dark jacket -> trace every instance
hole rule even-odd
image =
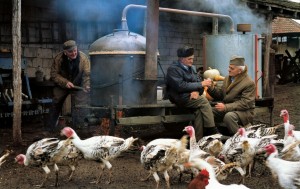
[[[204,89],[201,84],[201,80],[197,75],[196,69],[193,65],[191,71],[187,70],[181,63],[177,61],[178,62],[173,62],[167,71],[166,82],[166,84],[167,88],[166,87],[168,97],[170,100],[172,102],[179,105],[184,105],[190,98],[190,93],[194,91],[198,91],[200,95],[203,93]]]
[[[242,74],[235,78],[235,82],[231,82],[231,78],[228,76],[226,76],[224,81],[222,87],[209,88],[207,91],[214,99],[216,101],[222,101],[225,105],[225,112],[232,112],[232,111],[236,112],[244,125],[248,124],[248,123],[253,121],[255,104],[255,84],[253,80],[249,76],[247,73],[247,66]]]
[[[68,60],[67,56],[62,52],[58,53],[54,59],[54,61],[51,68],[51,79],[58,85],[63,88],[66,88],[66,84],[70,81],[71,82],[75,85],[81,86],[85,88],[90,86],[90,62],[88,58],[83,52],[79,51],[76,59],[71,61],[73,61],[73,67],[69,69],[69,64],[70,60]]]

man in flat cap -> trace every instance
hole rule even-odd
[[[213,112],[215,117],[215,121],[219,129],[222,134],[231,136],[235,134],[239,128],[239,127],[247,125],[253,121],[255,104],[255,83],[249,76],[247,72],[247,66],[244,57],[235,55],[230,58],[228,70],[229,75],[225,77],[222,87],[218,87],[210,86],[207,91],[214,99],[214,101],[219,102],[213,108]]]
[[[89,104],[90,77],[90,62],[88,57],[82,52],[78,51],[76,42],[73,40],[69,40],[64,42],[62,47],[63,51],[57,54],[54,59],[50,72],[52,81],[54,81],[55,85],[53,89],[53,104],[49,114],[49,120],[47,124],[47,130],[55,130],[57,125],[57,121],[62,108],[64,102],[69,94],[71,95],[72,113],[73,126],[80,127],[84,125],[84,118],[88,112],[80,110],[74,108],[74,105],[85,105]],[[79,89],[75,87],[80,87],[84,90],[77,90]]]
[[[195,66],[193,65],[194,57],[194,48],[187,46],[177,49],[178,62],[176,61],[168,68],[167,72],[166,81],[167,89],[167,94],[170,101],[180,107],[189,108],[194,111],[195,117],[194,125],[196,138],[198,140],[204,136],[218,133],[216,126],[215,128],[214,118],[211,106],[209,102],[202,94],[205,86],[210,86],[212,81],[208,80],[201,81],[197,74]]]

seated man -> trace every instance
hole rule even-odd
[[[194,112],[195,116],[195,120],[194,125],[196,138],[197,140],[201,139],[205,135],[209,135],[218,133],[218,132],[215,126],[214,119],[211,107],[209,101],[202,95],[205,86],[210,86],[212,81],[208,80],[201,81],[197,75],[196,69],[193,65],[194,55],[194,48],[186,46],[177,50],[178,60],[171,65],[168,69],[166,79],[166,86],[167,94],[171,102],[176,104],[177,106],[187,108],[191,108]]]
[[[218,102],[213,108],[213,112],[215,117],[215,121],[219,129],[223,134],[231,136],[235,134],[240,126],[245,126],[253,121],[255,104],[255,82],[251,79],[247,73],[247,67],[245,64],[245,60],[243,57],[233,55],[230,60],[228,71],[229,75],[225,77],[223,84],[221,87],[210,86],[207,91],[214,99],[214,101]],[[224,126],[218,125],[223,122]]]

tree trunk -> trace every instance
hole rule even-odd
[[[12,56],[13,58],[13,89],[14,93],[13,100],[14,105],[13,106],[13,140],[15,145],[18,145],[22,143],[21,126],[21,122],[22,100],[21,93],[22,89],[21,70],[21,0],[13,0],[12,3],[13,3],[12,8],[12,36],[13,46],[12,44],[13,50]]]

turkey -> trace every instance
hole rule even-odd
[[[294,136],[293,134],[293,130],[290,129],[288,132],[287,136],[284,141],[284,147],[283,149],[279,151],[279,157],[282,159],[290,161],[300,161],[300,149],[299,147],[300,141],[297,141]]]
[[[9,150],[5,150],[4,154],[0,157],[0,168],[2,164],[6,162],[6,158],[13,152]]]
[[[289,119],[289,114],[287,110],[285,109],[283,110],[281,110],[280,115],[281,118],[282,116],[284,124],[284,128],[285,132],[284,139],[287,137],[288,133],[289,130],[293,128],[293,133],[294,137],[298,140],[300,140],[300,131],[296,131],[294,130],[294,126],[291,126]]]
[[[296,162],[283,160],[279,158],[278,159],[278,154],[277,147],[272,144],[268,144],[264,149],[264,150],[268,156],[266,163],[269,168],[271,171],[274,178],[278,179],[279,185],[284,188],[287,189],[298,189],[300,186],[300,162],[298,161]]]
[[[209,175],[208,185],[206,185],[205,189],[250,189],[244,185],[240,185],[234,184],[226,185],[219,183],[219,182],[216,177],[213,167],[208,163],[204,160],[200,158],[194,158],[187,163],[186,162],[185,166],[190,167],[194,167],[200,170],[206,169],[208,171]]]
[[[27,150],[26,155],[20,154],[15,157],[15,161],[20,164],[27,166],[41,166],[44,171],[45,171],[46,175],[44,179],[40,185],[37,185],[37,187],[43,187],[48,178],[49,173],[51,172],[47,165],[54,165],[56,176],[55,186],[58,186],[58,173],[59,169],[57,164],[69,165],[71,169],[70,174],[67,181],[70,181],[72,177],[75,170],[75,166],[76,166],[78,161],[83,157],[80,152],[73,144],[72,146],[71,140],[60,140],[56,138],[45,138],[35,142],[29,146]]]
[[[246,169],[249,165],[249,175],[251,178],[251,170],[254,162],[254,158],[256,154],[256,149],[259,144],[266,139],[262,138],[248,138],[246,132],[245,128],[239,128],[237,134],[236,134],[231,138],[226,141],[225,146],[228,148],[224,148],[220,156],[221,159],[224,159],[225,163],[233,163],[237,166],[233,167],[240,173],[242,177],[241,181],[243,184],[245,180],[246,170]]]
[[[91,160],[99,162],[100,164],[101,171],[96,181],[91,182],[97,184],[99,183],[105,167],[109,170],[109,176],[107,184],[111,183],[112,172],[111,170],[112,166],[110,160],[115,158],[120,155],[122,151],[128,150],[132,145],[134,141],[139,139],[131,137],[126,139],[121,138],[112,136],[94,136],[81,141],[80,137],[77,134],[71,127],[66,127],[61,130],[61,134],[64,135],[71,140],[76,147],[82,152],[84,159]]]
[[[283,127],[283,124],[281,124],[271,127],[266,127],[263,125],[256,129],[254,133],[248,135],[248,138],[260,138],[265,136],[276,135],[277,137],[276,133],[278,130],[279,129]]]
[[[193,127],[194,126],[187,126],[183,129],[189,134],[190,138],[190,154],[189,161],[194,158],[202,158],[213,166],[215,173],[217,173],[217,179],[219,180],[223,180],[227,178],[227,173],[229,173],[225,171],[225,168],[232,168],[232,167],[227,165],[222,161],[214,156],[205,151],[201,150],[196,141],[195,135],[195,131]],[[197,174],[196,175],[198,174],[198,170],[196,171],[192,171]]]
[[[206,136],[202,137],[197,143],[200,148],[201,149],[206,152],[207,152],[211,155],[217,157],[222,150],[223,144],[221,141],[222,134],[215,134],[214,135]]]
[[[189,134],[190,140],[189,149],[190,147],[190,159],[196,157],[205,158],[209,156],[210,156],[210,154],[200,149],[199,145],[197,144],[195,135],[195,131],[193,126],[186,126],[183,131],[187,132]]]
[[[159,184],[160,180],[157,172],[161,172],[165,175],[164,176],[166,182],[167,188],[170,188],[169,176],[167,171],[173,167],[178,161],[179,157],[181,153],[185,152],[187,143],[187,136],[183,136],[180,140],[174,139],[156,139],[150,142],[145,146],[144,145],[143,150],[141,153],[140,161],[144,168],[149,171],[149,175],[145,178],[147,179],[142,179],[142,181],[148,180],[152,174],[156,182],[156,188],[159,188]]]

